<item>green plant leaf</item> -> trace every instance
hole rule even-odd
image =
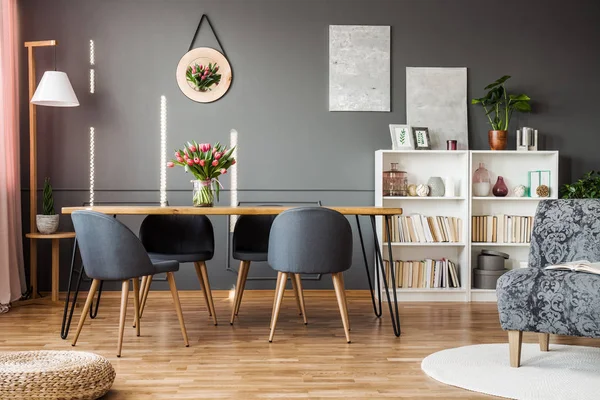
[[[506,81],[512,77],[508,75],[505,75],[494,82],[485,87],[484,90],[488,90],[503,84]]]

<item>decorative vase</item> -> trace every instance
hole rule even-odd
[[[212,180],[193,180],[193,205],[196,207],[212,207],[214,204],[214,195],[213,184]]]
[[[488,139],[491,150],[505,150],[507,145],[507,140],[508,130],[490,130],[488,133]]]
[[[508,188],[506,185],[502,176],[498,176],[498,177],[497,181],[492,190],[493,195],[497,197],[503,197],[507,196],[508,192]]]
[[[397,169],[398,163],[391,163],[391,170],[383,172],[383,196],[407,196],[407,173],[404,171],[400,171]]]
[[[429,196],[434,197],[443,197],[445,193],[445,186],[443,181],[441,177],[430,177],[427,183],[429,187]]]
[[[485,168],[483,163],[479,163],[479,168],[474,172],[472,181],[473,183],[472,188],[474,197],[484,197],[489,195],[491,184],[489,171]]]
[[[455,182],[453,177],[445,177],[444,180],[445,193],[444,194],[445,197],[454,197],[456,196],[455,191]]]
[[[53,215],[36,215],[36,225],[39,232],[43,234],[50,234],[54,233],[58,230],[59,220],[59,214]]]

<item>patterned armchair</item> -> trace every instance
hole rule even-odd
[[[600,261],[600,199],[584,199],[580,200],[550,200],[540,202],[537,209],[533,228],[529,258],[529,268],[509,271],[498,280],[497,287],[498,307],[501,327],[509,333],[510,362],[512,367],[519,367],[521,350],[522,332],[535,332],[539,334],[540,346],[541,351],[548,351],[549,334],[600,338],[600,275],[579,272],[549,271],[542,269],[546,266],[569,261],[584,259],[591,261]]]

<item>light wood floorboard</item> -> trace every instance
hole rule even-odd
[[[100,310],[96,319],[87,318],[76,347],[59,338],[62,306],[32,305],[16,307],[8,313],[0,315],[0,351],[46,349],[92,351],[107,357],[116,369],[117,375],[113,388],[104,399],[336,399],[410,398],[477,399],[492,398],[439,383],[427,377],[420,369],[421,360],[431,353],[444,349],[478,343],[508,343],[507,333],[500,329],[495,304],[433,303],[403,303],[400,308],[403,335],[398,339],[393,335],[385,302],[383,319],[374,318],[369,292],[347,291],[352,343],[347,345],[334,291],[305,291],[306,310],[311,316],[307,327],[299,317],[292,290],[288,290],[283,301],[274,342],[268,343],[270,321],[273,302],[273,291],[245,291],[244,312],[239,315],[234,326],[227,324],[214,325],[201,292],[180,291],[181,303],[191,347],[185,348],[170,292],[150,291],[142,323],[141,337],[136,337],[136,329],[132,328],[133,300],[130,295],[121,359],[115,356],[119,318],[120,292],[103,292]],[[226,291],[213,291],[217,315],[230,316],[233,299]],[[550,351],[556,342],[600,347],[600,340],[550,337]],[[69,340],[73,337],[86,294],[82,292],[80,306],[75,312]],[[537,335],[524,333],[523,340],[527,343],[538,343]]]

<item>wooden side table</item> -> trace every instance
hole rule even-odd
[[[51,299],[54,303],[59,301],[59,239],[66,239],[75,238],[75,232],[57,232],[52,234],[30,233],[26,233],[26,237],[32,240],[41,240],[48,239],[52,240],[52,290]],[[37,280],[37,262],[32,262],[30,265],[30,276],[32,288],[32,298],[37,298],[38,289]]]

